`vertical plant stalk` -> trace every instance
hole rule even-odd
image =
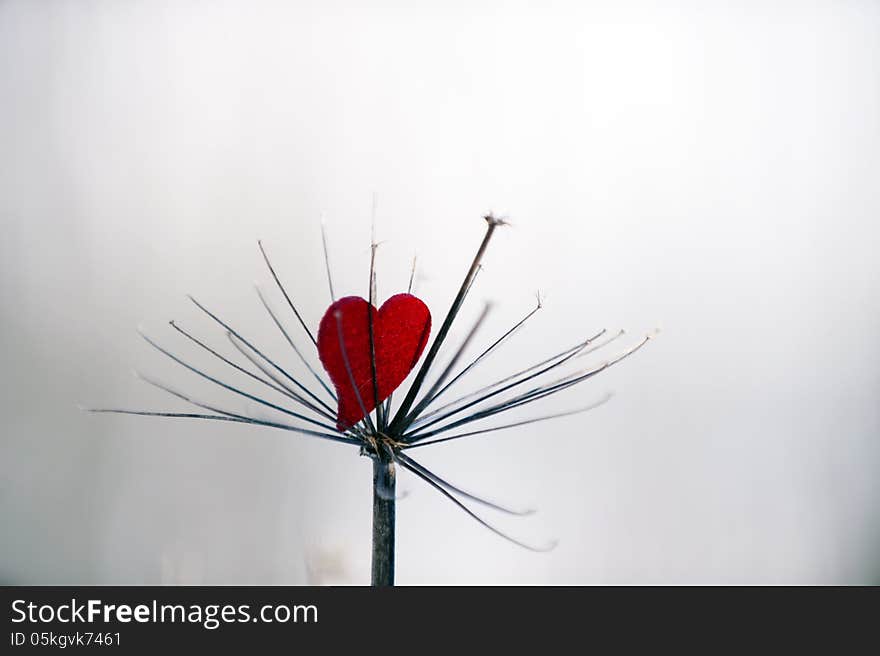
[[[372,555],[372,575],[371,580],[373,586],[394,586],[395,552],[395,499],[396,477],[393,463],[379,456],[373,459],[373,532]]]

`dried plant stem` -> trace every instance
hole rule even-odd
[[[396,479],[393,463],[377,456],[373,461],[373,533],[372,556],[372,586],[394,586],[395,546],[395,495]]]

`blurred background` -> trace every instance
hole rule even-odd
[[[514,224],[496,234],[456,334],[459,338],[486,299],[496,303],[476,344],[483,347],[530,309],[540,288],[546,307],[460,389],[464,392],[542,358],[604,327],[629,331],[600,361],[660,327],[660,337],[618,367],[517,417],[583,406],[613,390],[614,399],[593,412],[419,450],[420,461],[451,481],[497,500],[540,509],[533,518],[491,518],[519,538],[561,541],[549,555],[525,552],[480,527],[426,485],[401,473],[398,518],[399,583],[880,583],[880,266],[877,259],[880,152],[880,4],[868,0],[812,2],[393,2],[143,1],[0,1],[0,410],[0,581],[13,584],[86,583],[300,584],[369,582],[371,467],[354,449],[266,428],[85,413],[77,405],[180,411],[186,407],[131,375],[132,368],[234,410],[258,411],[185,371],[142,342],[137,328],[217,374],[223,371],[166,325],[170,318],[230,355],[224,334],[185,299],[192,293],[293,370],[297,361],[258,303],[254,281],[283,309],[256,245],[261,238],[306,319],[315,327],[329,301],[319,227],[324,216],[337,295],[366,294],[372,200],[375,196],[379,299],[406,289],[413,255],[418,255],[416,290],[440,322],[485,231],[481,215],[492,209]]]

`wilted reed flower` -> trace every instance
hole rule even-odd
[[[260,302],[311,376],[304,381],[295,377],[216,314],[190,296],[193,303],[222,328],[243,361],[235,362],[171,321],[170,325],[189,341],[250,380],[281,395],[285,402],[275,402],[206,373],[142,334],[152,347],[193,373],[234,394],[291,418],[279,421],[240,414],[195,399],[142,375],[143,380],[208,413],[153,412],[116,409],[94,409],[101,412],[233,422],[276,428],[355,446],[373,461],[373,585],[392,585],[394,578],[394,549],[396,465],[420,478],[486,528],[520,546],[535,551],[551,550],[556,544],[531,545],[507,535],[475,513],[466,502],[477,503],[504,513],[523,516],[531,512],[507,508],[460,489],[420,464],[411,456],[411,450],[587,411],[607,401],[609,396],[588,406],[487,426],[480,422],[546,398],[584,382],[636,352],[650,339],[650,335],[615,357],[593,367],[576,367],[576,360],[618,339],[624,331],[608,337],[604,329],[542,360],[479,389],[439,404],[440,399],[518,330],[541,308],[540,297],[536,306],[465,365],[458,366],[487,315],[487,305],[428,387],[426,381],[481,267],[481,261],[495,230],[506,222],[490,214],[484,217],[488,227],[475,257],[404,398],[395,406],[392,394],[418,364],[431,332],[431,313],[425,304],[412,294],[412,275],[407,292],[392,296],[376,309],[375,240],[372,245],[368,300],[350,295],[333,301],[320,322],[316,338],[284,288],[263,247],[259,245],[269,271],[310,343],[308,355],[299,347],[258,288]],[[333,289],[325,238],[323,242],[331,297]],[[329,378],[328,383],[316,369],[316,354]]]

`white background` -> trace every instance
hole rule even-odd
[[[496,303],[480,343],[486,343],[530,308],[536,288],[546,293],[545,309],[474,377],[471,387],[541,358],[600,328],[628,328],[630,341],[659,326],[660,337],[623,365],[542,405],[544,411],[578,407],[614,390],[616,398],[595,412],[419,451],[422,461],[450,480],[493,498],[541,509],[532,519],[497,519],[518,537],[561,540],[552,554],[534,555],[496,538],[417,480],[400,475],[398,580],[402,583],[875,583],[880,575],[880,429],[880,268],[877,261],[880,152],[880,4],[866,1],[641,3],[633,2],[144,2],[0,2],[0,412],[0,580],[7,583],[365,583],[369,578],[370,465],[352,449],[267,429],[82,413],[76,404],[179,410],[184,407],[129,375],[132,367],[232,408],[256,411],[181,370],[139,340],[136,326],[219,373],[164,323],[172,318],[223,348],[226,340],[184,297],[193,292],[291,367],[295,361],[259,306],[251,283],[263,283],[280,309],[255,243],[263,238],[292,294],[314,326],[329,302],[320,244],[320,215],[325,214],[337,294],[366,294],[371,199],[376,194],[380,297],[404,290],[413,253],[419,256],[418,292],[440,322],[483,234],[481,215],[491,208],[512,220],[493,242],[460,327],[489,299]]]

